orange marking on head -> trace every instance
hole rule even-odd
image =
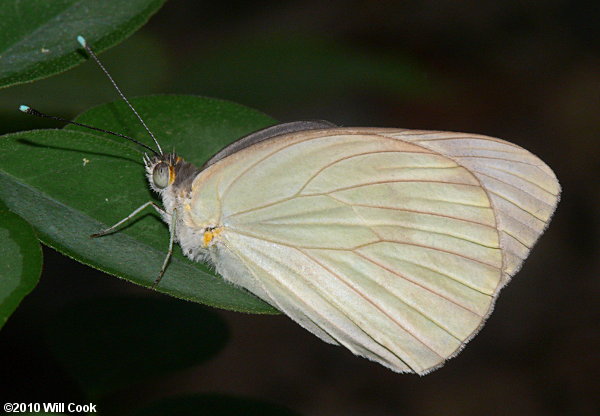
[[[176,176],[174,168],[172,165],[169,165],[169,184],[172,184],[174,181]]]

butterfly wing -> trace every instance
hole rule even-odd
[[[553,172],[536,157],[513,144],[483,136],[403,130],[338,128],[291,133],[269,139],[230,155],[202,172],[194,183],[193,213],[200,219],[213,221],[225,227],[212,255],[218,270],[225,278],[252,291],[327,342],[343,345],[356,354],[372,359],[396,371],[426,374],[452,356],[476,333],[491,310],[495,298],[503,283],[516,271],[549,219],[558,199],[559,187]]]
[[[494,208],[503,252],[503,279],[505,283],[518,271],[536,241],[546,228],[559,200],[561,190],[557,179],[552,170],[537,157],[519,146],[499,139],[478,135],[447,132],[417,131],[391,132],[390,136],[405,140],[446,155],[471,171],[488,194]]]

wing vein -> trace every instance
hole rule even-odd
[[[404,280],[421,288],[461,308],[475,315],[480,318],[484,317],[466,306],[449,298],[429,287],[422,284],[399,273],[392,269],[387,267],[382,264],[359,252],[355,252],[355,254],[364,259],[384,270],[393,274]]]
[[[419,337],[391,316],[380,306],[359,290],[349,283],[343,278],[332,270],[304,251],[300,249],[296,249],[316,263],[325,270],[335,277],[342,283],[348,287],[356,293],[366,301],[372,305],[393,322],[400,328],[410,335],[420,343],[432,352],[441,358],[443,362],[445,358],[436,351]]]
[[[531,184],[552,196],[556,197],[557,195],[539,185],[539,184],[532,181],[527,178],[517,175],[513,172],[508,171],[494,166],[488,166],[488,169],[491,169],[499,171],[511,176],[515,177]],[[522,189],[499,179],[493,176],[483,172],[474,168],[473,171],[477,173],[491,178],[507,184],[513,186],[518,189]]]
[[[326,195],[332,198],[339,202],[347,205],[364,207],[369,208],[374,208],[399,211],[427,215],[457,220],[479,225],[491,228],[496,230],[496,227],[480,222],[448,215],[417,210],[376,205],[354,203],[350,204],[332,195]]]
[[[364,187],[373,185],[393,183],[434,183],[456,185],[470,186],[475,187],[479,187],[479,184],[472,184],[456,182],[433,180],[407,180],[393,179],[389,180],[375,181],[367,183],[353,185],[336,189],[323,193],[304,194],[304,196],[313,196],[326,194]]]
[[[226,216],[223,218],[229,218],[266,208],[298,198],[321,196],[326,196],[335,200],[348,206],[359,206],[377,208],[398,210],[398,211],[419,213],[453,219],[494,228],[493,226],[475,221],[442,214],[399,208],[389,207],[374,205],[351,203],[345,201],[327,192],[328,193],[318,193],[299,195],[295,195],[277,200],[269,203],[233,213]],[[421,200],[430,201],[434,201],[471,207],[484,208],[490,208],[476,205],[439,199],[430,199],[420,198]]]
[[[496,195],[497,197],[502,199],[508,202],[518,208],[522,211],[530,215],[543,222],[543,223],[547,223],[546,222],[545,220],[534,213],[527,210],[519,205],[515,202],[503,195],[491,190],[487,188],[486,189],[487,191],[492,194]],[[512,218],[514,218],[515,217],[508,215]],[[520,223],[525,224],[520,221],[519,220]],[[536,233],[538,233],[537,230]]]
[[[457,205],[480,208],[491,208],[488,206],[489,207],[478,205],[465,203],[463,202],[451,201],[442,199],[420,198],[411,198],[412,200],[429,201],[436,202],[440,202]],[[322,194],[317,194],[303,195],[306,196],[316,196],[325,195],[334,198],[336,198],[326,193]],[[351,203],[347,203],[348,206],[352,205]]]
[[[498,160],[513,163],[518,163],[523,164],[537,168],[541,170],[539,165],[519,160],[503,158],[499,157],[485,156],[460,155],[459,155],[455,155],[457,156],[452,156],[457,158],[480,159],[485,159]]]
[[[292,245],[287,243],[267,238],[263,236],[258,236],[229,226],[228,230],[245,236],[258,239],[272,243],[295,249],[327,250],[341,251],[352,252],[357,254],[362,257],[364,257],[363,253],[358,252],[356,248],[350,249],[342,248],[320,247],[312,247]],[[425,269],[447,277],[448,278],[460,284],[489,297],[489,294],[482,291],[442,271],[434,269],[423,264],[405,259],[406,258],[400,258],[399,260]],[[382,241],[376,241],[370,244],[378,243]],[[387,241],[394,243],[393,241]]]
[[[278,279],[276,275],[270,273],[262,267],[256,262],[246,256],[241,255],[249,262],[250,262],[270,276],[272,276],[277,284],[292,293],[293,293],[298,302],[304,305],[318,315],[324,321],[329,323],[333,328],[337,328],[339,332],[344,333],[344,331],[340,328],[317,309],[305,302],[300,295],[293,290],[290,286],[285,284],[285,280]],[[418,374],[418,370],[416,369],[396,353],[375,339],[342,310],[332,305],[326,293],[324,293],[315,286],[311,285],[311,288],[317,292],[330,306],[333,306],[359,329],[364,334],[368,337],[375,343],[388,351],[414,372]],[[328,331],[312,319],[307,314],[302,314],[306,317],[318,327],[342,345],[349,346],[338,337],[334,336]],[[379,357],[385,361],[387,361],[377,353],[371,350],[372,354]],[[297,250],[306,255],[301,250]],[[366,348],[369,348],[365,345],[362,345]]]
[[[472,173],[470,168],[466,166],[461,160],[449,155],[444,154],[438,150],[430,149],[426,144],[422,144],[425,140],[417,140],[417,144],[429,150],[436,151],[437,153],[447,157],[467,170],[477,182],[486,195],[490,205],[496,226],[496,230],[501,247],[503,246],[503,244],[499,229],[498,230],[499,225],[498,216],[496,212],[496,208],[488,189],[484,186],[479,177]],[[520,147],[508,142],[500,141],[485,137],[469,136],[453,136],[455,137],[441,139],[439,140],[460,139],[474,139],[498,143],[505,143],[518,149],[522,149]],[[502,265],[500,269],[502,272],[506,263],[506,257],[504,251],[502,251]],[[499,279],[497,287],[501,284],[502,279]],[[463,282],[459,282],[466,286],[470,287]],[[454,280],[459,281],[449,276],[447,276]],[[427,268],[427,267],[420,265],[423,267]],[[478,289],[473,288],[472,289],[476,290]],[[478,290],[479,292],[484,293]]]
[[[404,258],[398,259],[403,262],[411,264],[425,269],[444,276],[470,289],[482,294],[486,296],[490,296],[490,294],[484,292],[454,277],[443,272],[444,271],[437,270],[420,263],[408,260]],[[356,252],[360,255],[361,253]]]
[[[549,207],[550,207],[550,204],[542,200],[535,195],[527,191],[522,188],[510,183],[490,175],[482,172],[476,171],[480,174],[510,187],[518,190],[525,193],[533,198],[534,198],[539,201],[543,204]],[[544,192],[548,193],[550,193],[542,188],[539,188]],[[549,194],[553,196],[555,195]]]
[[[460,150],[477,150],[502,153],[515,154],[521,155],[524,153],[521,151],[517,151],[503,150],[495,148],[478,147],[470,146],[465,146],[460,148]],[[463,157],[462,155],[458,155],[454,154],[451,156],[456,157]]]
[[[448,254],[453,255],[475,262],[491,267],[495,269],[502,270],[496,266],[482,261],[477,259],[466,256],[462,254],[447,250],[430,246],[414,243],[387,239],[383,239],[380,241],[370,242],[354,247],[353,250],[355,250],[369,246],[374,244],[383,243],[392,243],[397,244],[414,246],[426,249],[443,252]]]
[[[308,309],[313,311],[316,315],[320,316],[323,320],[330,323],[333,327],[337,327],[334,323],[329,320],[326,316],[322,314],[316,309],[304,301],[302,297],[291,288],[290,286],[286,285],[281,281],[274,276],[274,280],[280,287],[289,291],[296,300],[299,303],[303,305]],[[255,261],[243,254],[237,251],[233,251],[240,257],[243,259],[245,264],[252,263],[255,267],[263,270],[266,274],[271,275],[267,270]],[[345,345],[339,339],[324,328],[316,322],[309,316],[305,314],[304,316],[308,319],[325,333],[341,345]],[[263,289],[268,293],[270,292],[263,284]]]
[[[323,166],[310,176],[296,193],[296,195],[300,194],[309,184],[313,180],[325,170],[343,161],[348,160],[353,158],[371,154],[390,153],[409,153],[428,154],[432,154],[431,152],[417,151],[409,151],[387,150],[382,150],[378,151],[363,152],[345,156],[335,160]]]
[[[373,224],[368,227],[394,227],[409,230],[420,231],[437,235],[446,236],[471,243],[476,244],[482,247],[493,249],[498,249],[499,247],[492,246],[483,244],[479,242],[455,235],[444,232],[434,231],[422,228],[411,226],[400,225],[394,224]],[[374,230],[372,231],[378,235],[381,235]],[[426,245],[422,247],[429,248]],[[340,225],[346,225],[341,223],[340,223]],[[444,249],[438,249],[442,251]],[[450,254],[455,254],[454,252]],[[434,247],[429,247],[430,248]]]
[[[226,195],[235,182],[249,171],[267,159],[284,150],[295,145],[306,142],[312,140],[316,140],[322,137],[317,136],[315,137],[311,137],[298,141],[286,144],[286,145],[279,148],[270,153],[267,154],[247,167],[234,177],[227,187],[223,192],[221,196],[223,200]]]
[[[503,228],[501,231],[511,236],[512,237],[519,243],[525,247],[529,250],[532,248],[524,242],[522,241],[516,236],[507,230],[508,229]],[[518,222],[522,224],[519,220],[513,217],[510,217],[513,219]]]
[[[493,140],[489,138],[480,137],[476,136],[454,136],[450,137],[446,137],[429,139],[421,139],[417,142],[431,142],[435,141],[458,140],[477,140],[486,141],[490,142],[503,144],[511,146],[521,150],[521,147],[509,142],[505,141]]]

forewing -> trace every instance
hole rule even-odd
[[[218,206],[218,222],[224,226],[221,241],[224,249],[245,268],[254,280],[251,285],[229,274],[223,266],[224,277],[252,290],[324,340],[341,344],[356,354],[367,357],[395,370],[423,374],[440,365],[459,350],[479,328],[490,310],[504,274],[508,273],[503,248],[501,221],[491,192],[472,167],[445,150],[410,142],[403,131],[374,129],[331,129],[294,133],[264,141],[225,158],[203,172],[195,183],[195,208],[199,210],[208,198]],[[512,200],[520,207],[526,202]]]

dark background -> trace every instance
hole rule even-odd
[[[598,295],[600,264],[599,184],[600,174],[600,11],[581,1],[340,1],[235,1],[226,3],[172,0],[140,32],[102,57],[124,91],[133,96],[160,92],[198,94],[229,99],[263,111],[282,121],[319,117],[341,125],[434,129],[480,133],[507,139],[532,151],[553,168],[563,187],[563,196],[551,225],[513,281],[504,289],[486,326],[458,357],[428,376],[399,375],[339,348],[326,345],[284,316],[255,316],[219,310],[230,327],[230,343],[212,361],[165,377],[154,378],[122,391],[111,399],[116,409],[183,392],[219,392],[253,397],[281,404],[305,415],[594,415],[597,410],[599,368]],[[44,271],[39,286],[25,300],[0,333],[0,375],[11,379],[11,387],[2,391],[14,399],[77,397],[75,384],[46,349],[41,334],[46,317],[71,300],[115,294],[155,295],[148,291],[103,274],[45,248]],[[0,129],[5,132],[52,125],[22,117],[10,110],[23,102],[50,103],[57,112],[69,118],[90,106],[115,99],[115,94],[98,69],[90,64],[45,81],[0,91]]]

